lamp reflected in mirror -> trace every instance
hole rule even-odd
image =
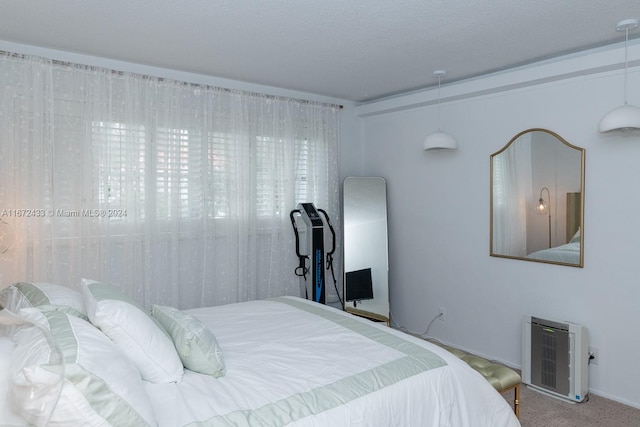
[[[550,193],[548,187],[543,187],[540,192],[540,196],[536,208],[536,212],[540,215],[548,215],[548,247],[551,248],[551,216],[550,205],[544,200],[542,192],[546,190],[547,194],[547,199],[550,200]]]

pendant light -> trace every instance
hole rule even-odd
[[[634,129],[640,129],[640,107],[627,104],[627,78],[628,56],[628,37],[629,31],[636,29],[640,23],[637,19],[629,19],[618,22],[616,30],[620,32],[625,31],[625,58],[624,81],[624,105],[609,112],[599,121],[599,132],[602,133],[618,130],[624,131]]]
[[[447,133],[441,131],[438,125],[438,129],[438,130],[428,135],[424,141],[423,150],[442,149],[446,149],[453,150],[457,149],[457,142],[454,137]],[[446,70],[436,70],[433,74],[434,78],[438,78],[438,124],[440,123],[440,94],[441,78],[446,75]]]

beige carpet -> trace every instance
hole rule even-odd
[[[640,427],[640,410],[596,395],[591,395],[588,401],[581,403],[573,403],[548,396],[533,390],[522,384],[521,389],[521,397],[520,420],[522,427]],[[513,403],[513,391],[503,394],[509,403]]]

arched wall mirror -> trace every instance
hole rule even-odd
[[[382,177],[347,177],[343,184],[344,236],[344,280],[345,310],[349,312],[380,321],[389,322],[388,246],[387,225],[386,182]]]
[[[584,253],[583,237],[584,233],[584,184],[585,150],[571,144],[552,131],[535,128],[518,133],[499,151],[490,156],[491,181],[490,248],[491,256],[579,267],[583,267]]]

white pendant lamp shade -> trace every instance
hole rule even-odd
[[[599,132],[603,133],[615,130],[622,130],[622,131],[634,129],[640,129],[640,107],[626,104],[607,113],[599,122]]]
[[[600,120],[598,129],[600,133],[615,131],[626,131],[634,129],[640,129],[640,108],[627,103],[627,79],[628,57],[628,32],[637,28],[639,24],[638,19],[628,19],[619,22],[615,29],[620,32],[625,31],[625,59],[624,82],[624,104],[620,107],[616,108],[609,112]]]
[[[437,131],[432,133],[427,136],[424,142],[423,147],[424,150],[457,150],[457,142],[453,136],[438,129]],[[446,71],[442,70],[436,70],[433,74],[434,77],[438,79],[438,122],[440,122],[440,79],[446,75]]]
[[[424,142],[424,150],[443,149],[449,149],[453,150],[457,149],[457,142],[453,136],[439,130],[432,133],[427,136]]]

